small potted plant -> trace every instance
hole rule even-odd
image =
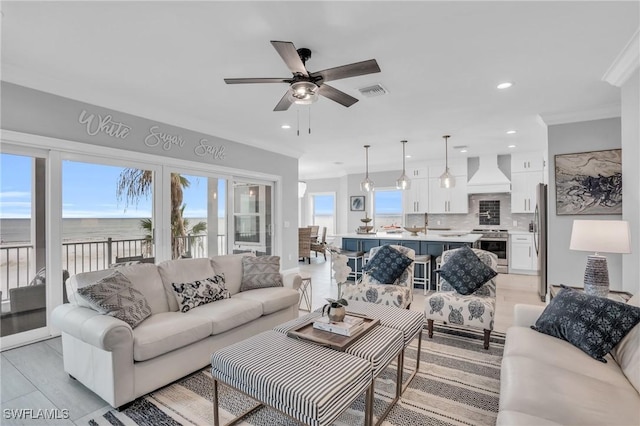
[[[344,306],[348,306],[348,302],[343,298],[339,299],[335,299],[327,298],[328,304],[323,305],[323,317],[325,313],[329,316],[328,317],[331,322],[340,322],[344,320],[346,313]]]

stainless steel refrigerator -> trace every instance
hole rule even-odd
[[[538,278],[538,293],[542,301],[545,301],[547,290],[547,246],[548,224],[548,185],[539,182],[536,189],[536,205],[534,213],[534,243],[537,254],[539,275]]]

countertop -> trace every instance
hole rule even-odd
[[[531,235],[535,234],[533,232],[516,230],[511,230],[507,232],[511,235]]]
[[[436,233],[429,232],[426,234],[420,233],[416,236],[411,236],[409,232],[397,233],[389,233],[380,232],[373,234],[366,234],[350,233],[337,235],[337,237],[344,238],[369,239],[403,240],[408,241],[448,242],[455,243],[473,243],[480,239],[481,234],[468,234],[460,236],[443,236]]]

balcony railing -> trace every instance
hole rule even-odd
[[[133,257],[154,258],[154,244],[147,239],[121,239],[117,240],[109,238],[104,240],[66,242],[62,244],[62,268],[72,275],[79,273],[107,269],[111,265],[123,258]],[[21,245],[0,245],[0,290],[2,294],[2,302],[9,299],[9,289],[28,286],[37,273],[35,264],[34,247],[31,243]],[[180,257],[188,257],[199,258],[208,256],[207,234],[201,234],[175,238],[180,240],[178,245],[182,248]],[[217,240],[217,254],[226,254],[226,236],[219,234]]]

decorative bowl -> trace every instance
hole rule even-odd
[[[372,218],[363,218],[359,220],[364,223],[368,223],[372,221]]]
[[[404,227],[405,230],[409,232],[411,236],[417,236],[418,234],[418,232],[424,232],[426,228],[422,227]]]
[[[360,226],[357,230],[358,233],[368,233],[372,231],[373,230],[373,226]]]

